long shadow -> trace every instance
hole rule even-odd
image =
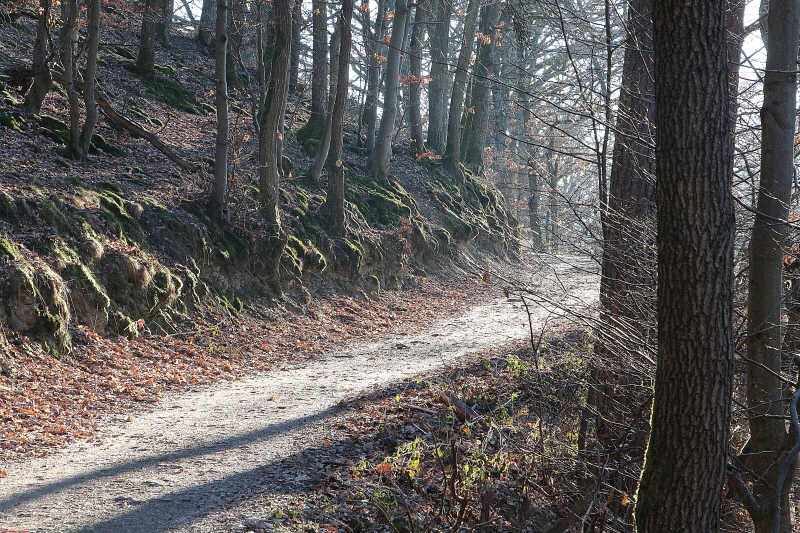
[[[272,465],[300,456],[313,454],[320,450],[339,449],[344,446],[353,447],[352,441],[344,439],[321,448],[307,449],[288,457],[284,457],[249,470],[214,481],[180,490],[130,507],[125,513],[110,519],[75,529],[60,529],[64,533],[157,533],[175,530],[181,526],[191,530],[191,521],[202,516],[227,509],[234,503],[257,497],[265,492],[281,494],[296,493],[302,484],[311,481],[299,482],[271,479],[264,474],[264,470]],[[220,524],[218,529],[223,530],[225,526]],[[313,477],[315,472],[307,472]],[[341,457],[340,450],[336,457]],[[231,493],[238,496],[231,498]]]
[[[129,462],[102,469],[86,474],[77,475],[63,480],[17,494],[9,498],[0,500],[0,513],[8,512],[16,506],[31,501],[49,494],[68,490],[70,487],[106,477],[110,477],[167,462],[174,462],[224,450],[235,448],[254,442],[270,438],[286,431],[304,426],[327,417],[340,409],[335,405],[324,410],[302,418],[283,421],[272,425],[237,436],[226,436],[217,442],[177,451],[158,456]]]

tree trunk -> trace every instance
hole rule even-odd
[[[86,55],[87,59],[84,77],[84,91],[85,119],[81,130],[79,144],[79,155],[81,160],[85,159],[88,154],[92,138],[99,116],[97,105],[94,95],[96,77],[99,42],[99,32],[102,0],[90,0],[88,4],[87,47]]]
[[[293,94],[298,93],[302,90],[299,80],[299,74],[302,45],[302,38],[301,33],[303,21],[302,12],[302,8],[303,0],[295,0],[292,13],[292,46],[290,66],[289,88],[289,92]]]
[[[33,83],[25,98],[25,108],[28,113],[39,114],[44,101],[52,86],[53,82],[49,66],[49,62],[52,57],[49,47],[49,27],[48,23],[52,0],[39,0],[40,11],[37,21],[37,30],[32,57],[34,76]]]
[[[393,132],[397,115],[399,75],[400,69],[402,45],[405,38],[406,21],[408,14],[407,0],[396,0],[393,26],[387,59],[383,112],[374,150],[370,153],[369,162],[369,173],[377,182],[383,182],[387,180],[389,171],[389,163],[392,152],[392,142]]]
[[[425,152],[421,107],[421,89],[422,77],[421,73],[422,35],[426,14],[422,6],[418,5],[415,9],[415,16],[410,38],[410,47],[409,62],[410,66],[409,87],[409,109],[411,148],[416,155]]]
[[[494,58],[497,45],[495,41],[495,29],[499,20],[501,3],[493,2],[482,8],[481,13],[480,33],[478,39],[476,61],[473,68],[472,87],[470,98],[470,113],[466,115],[464,134],[464,143],[463,160],[465,164],[477,168],[483,168],[489,118],[491,85],[489,78],[494,70]]]
[[[273,291],[277,293],[281,292],[278,269],[280,258],[286,243],[286,238],[282,226],[279,207],[280,196],[279,181],[278,138],[281,130],[285,102],[287,98],[292,25],[290,0],[274,0],[275,35],[270,57],[271,75],[260,122],[259,149],[259,173],[260,195],[263,206],[262,213],[269,226],[267,238],[270,242],[271,262],[268,267],[269,282]]]
[[[341,158],[343,143],[343,125],[348,93],[351,48],[352,44],[352,36],[351,25],[353,10],[353,0],[343,0],[340,18],[340,50],[338,56],[338,68],[336,96],[331,115],[331,149],[327,159],[328,177],[327,195],[325,205],[330,216],[332,234],[337,237],[344,237],[346,232],[345,193],[344,170]]]
[[[200,25],[198,33],[198,41],[205,46],[211,46],[214,42],[216,7],[216,0],[203,0],[200,21]]]
[[[145,5],[145,10],[142,17],[139,48],[136,62],[136,66],[140,74],[151,79],[154,75],[155,53],[155,42],[156,30],[159,17],[161,16],[157,7],[158,0],[146,0]]]
[[[366,131],[366,149],[370,152],[374,151],[376,139],[378,98],[381,76],[381,63],[379,57],[382,48],[379,44],[385,30],[385,12],[387,0],[377,0],[377,11],[374,32],[365,32],[365,47],[368,63],[367,84],[367,91],[362,118]],[[368,26],[368,13],[364,12],[365,26]]]
[[[528,187],[529,191],[528,206],[529,222],[532,235],[531,247],[534,252],[544,252],[544,247],[542,237],[542,229],[539,211],[539,207],[541,192],[538,175],[533,161],[529,161],[527,166],[528,170]]]
[[[331,39],[331,43],[330,66],[332,75],[327,106],[331,111],[325,115],[324,130],[321,136],[314,159],[308,173],[308,177],[310,181],[315,182],[319,181],[326,163],[330,149],[332,137],[332,123],[333,115],[332,110],[335,104],[338,87],[339,55],[341,38],[340,29],[338,26]]]
[[[653,5],[656,94],[656,144],[658,260],[658,356],[652,413],[652,430],[637,498],[636,515],[637,530],[643,533],[718,531],[726,467],[732,386],[733,334],[733,239],[735,226],[731,196],[733,147],[729,116],[728,60],[725,3],[701,0],[661,0]]]
[[[450,85],[450,79],[447,61],[448,57],[449,34],[452,9],[452,3],[446,0],[436,0],[432,10],[436,23],[430,33],[431,64],[429,76],[430,80],[428,87],[428,127],[427,144],[429,148],[440,153],[445,144],[445,111],[447,107],[447,89]]]
[[[228,5],[225,0],[219,0],[217,5],[215,63],[217,124],[214,174],[209,205],[211,218],[219,225],[225,220],[224,213],[228,183],[229,119],[228,107],[227,60],[227,53]]]
[[[169,35],[172,22],[172,18],[174,11],[174,0],[157,0],[156,10],[158,14],[158,20],[156,21],[155,38],[166,47],[169,43]]]
[[[465,92],[469,73],[468,69],[473,47],[477,18],[479,11],[479,0],[470,0],[465,18],[460,51],[454,79],[448,116],[446,147],[443,156],[443,166],[452,172],[459,183],[463,183],[464,177],[460,167],[461,137],[461,121],[464,105]]]
[[[79,139],[80,135],[80,103],[78,93],[75,87],[75,73],[76,69],[75,62],[74,43],[75,33],[79,8],[77,0],[66,0],[62,5],[63,25],[60,32],[59,44],[61,61],[66,83],[65,84],[69,106],[69,130],[70,134],[66,149],[69,157],[79,157],[80,151]]]
[[[325,128],[327,112],[328,55],[327,4],[322,0],[312,0],[312,29],[313,33],[312,52],[311,101],[310,115],[308,123],[312,132],[321,131]]]
[[[781,379],[781,317],[783,292],[782,273],[788,225],[779,221],[788,221],[794,166],[794,137],[795,133],[798,36],[800,32],[800,2],[796,0],[770,0],[767,26],[770,39],[767,43],[763,106],[761,110],[762,132],[761,169],[757,208],[751,237],[748,302],[748,369],[747,396],[750,438],[740,458],[751,475],[753,496],[759,508],[751,513],[756,533],[787,533],[792,531],[790,498],[794,475],[793,465],[781,486],[779,479],[793,443],[783,418],[788,414]]]

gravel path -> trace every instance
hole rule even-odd
[[[133,415],[107,419],[100,438],[93,443],[79,442],[44,457],[2,465],[8,475],[0,479],[0,530],[133,533],[225,531],[224,518],[241,498],[288,493],[310,478],[303,465],[292,460],[312,449],[323,459],[340,403],[365,391],[390,386],[407,377],[462,362],[467,355],[528,338],[529,326],[521,299],[498,297],[456,318],[434,323],[423,333],[389,338],[381,342],[355,346],[339,352],[321,354],[312,362],[164,397],[158,404]],[[592,262],[571,258],[565,261],[551,258],[540,263],[529,281],[523,283],[540,298],[530,307],[534,328],[553,318],[554,307],[582,310],[596,302],[597,278]]]

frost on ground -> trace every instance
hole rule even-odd
[[[220,383],[164,398],[156,407],[107,421],[100,439],[93,443],[79,442],[46,457],[4,464],[7,476],[0,478],[0,529],[70,532],[175,532],[228,531],[225,520],[243,502],[257,497],[262,501],[300,490],[320,465],[335,460],[340,446],[335,428],[341,405],[364,392],[388,388],[405,378],[464,363],[471,354],[507,345],[530,337],[527,304],[534,331],[574,314],[586,316],[597,295],[595,265],[590,260],[550,258],[540,263],[526,281],[505,279],[495,280],[513,290],[511,298],[498,297],[473,308],[459,318],[433,323],[424,333],[394,337],[332,353],[320,354],[316,360],[231,382]],[[529,290],[524,301],[513,291],[524,286]]]

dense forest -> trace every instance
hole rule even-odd
[[[691,2],[639,0],[370,1],[210,0],[5,0],[0,3],[0,137],[0,355],[5,379],[13,380],[13,361],[33,342],[41,353],[66,358],[86,336],[173,336],[196,327],[198,317],[246,314],[281,321],[280,312],[307,314],[314,299],[342,293],[375,302],[385,291],[416,287],[426,276],[468,270],[488,284],[493,279],[483,260],[524,262],[546,255],[590,257],[601,270],[597,312],[572,315],[584,354],[564,385],[579,416],[567,416],[544,435],[545,406],[529,434],[538,461],[569,465],[546,477],[560,488],[556,516],[531,511],[533,481],[518,467],[513,521],[492,516],[491,495],[506,473],[499,453],[481,458],[481,474],[457,491],[455,467],[442,496],[438,520],[419,525],[411,515],[386,521],[394,531],[479,529],[547,531],[712,531],[720,528],[779,533],[794,531],[796,466],[800,437],[797,352],[800,335],[796,231],[796,92],[800,4],[798,0]],[[506,297],[535,298],[535,288],[503,278]],[[481,418],[455,398],[450,403],[465,423]],[[542,385],[537,343],[531,326],[530,356]],[[454,436],[447,460],[458,463]],[[493,434],[482,418],[473,428]],[[411,467],[406,491],[416,490]]]

